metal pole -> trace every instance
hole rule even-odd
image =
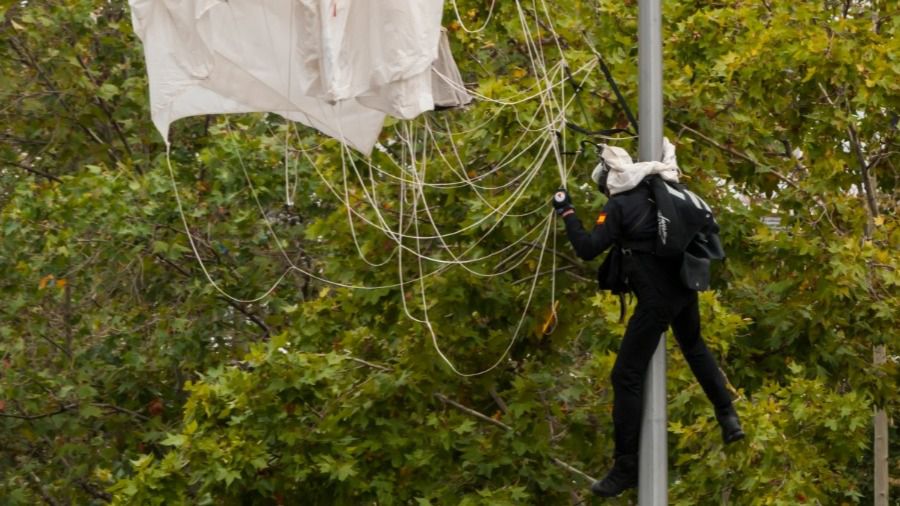
[[[890,487],[888,458],[889,446],[888,417],[883,407],[876,407],[874,421],[874,506],[887,506],[889,502],[889,491]],[[886,363],[886,345],[879,345],[874,348],[874,362],[876,366]]]
[[[663,506],[667,504],[666,366],[665,332],[651,361],[644,385],[643,416],[641,430],[638,498],[640,506]],[[661,0],[639,0],[639,157],[641,161],[661,160],[663,140],[662,48],[661,9]]]

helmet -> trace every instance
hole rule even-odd
[[[592,173],[591,177],[601,192],[607,195],[610,193],[607,185],[607,182],[610,170],[608,165],[602,160],[596,165]]]

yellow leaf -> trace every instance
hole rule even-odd
[[[63,289],[65,288],[67,284],[67,280],[65,279],[58,279],[55,284],[59,289]]]
[[[13,28],[19,31],[22,31],[26,29],[14,20],[11,20],[11,24]]]
[[[560,300],[555,300],[550,312],[546,318],[542,326],[542,334],[547,335],[551,334],[555,329],[557,325],[557,311]]]
[[[94,471],[94,477],[102,482],[109,482],[113,481],[113,476],[110,470],[103,468],[98,467]]]
[[[49,282],[53,280],[54,279],[54,275],[50,274],[45,276],[40,280],[39,285],[39,289],[42,290],[46,288]]]
[[[528,73],[523,69],[519,68],[515,68],[511,73],[513,77],[518,79],[523,77]]]
[[[878,216],[874,218],[874,224],[877,226],[881,226],[883,225],[885,220],[884,217],[885,216]]]

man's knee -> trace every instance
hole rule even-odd
[[[665,331],[669,326],[673,319],[672,308],[668,306],[659,304],[639,304],[634,313],[629,321],[629,326],[626,332],[630,332],[635,335],[656,335]],[[630,337],[626,334],[625,338]]]
[[[619,391],[623,390],[633,392],[640,391],[643,372],[631,367],[624,365],[618,361],[611,372],[611,380],[615,391]]]

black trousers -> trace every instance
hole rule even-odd
[[[670,325],[685,358],[695,376],[716,410],[729,409],[732,402],[722,374],[701,336],[699,309],[697,292],[685,288],[677,277],[681,259],[667,259],[640,253],[625,256],[624,267],[629,286],[634,292],[638,301],[635,311],[628,323],[612,373],[614,396],[613,418],[615,433],[615,456],[636,454],[638,450],[642,412],[642,397],[644,382],[649,363],[663,333]]]

